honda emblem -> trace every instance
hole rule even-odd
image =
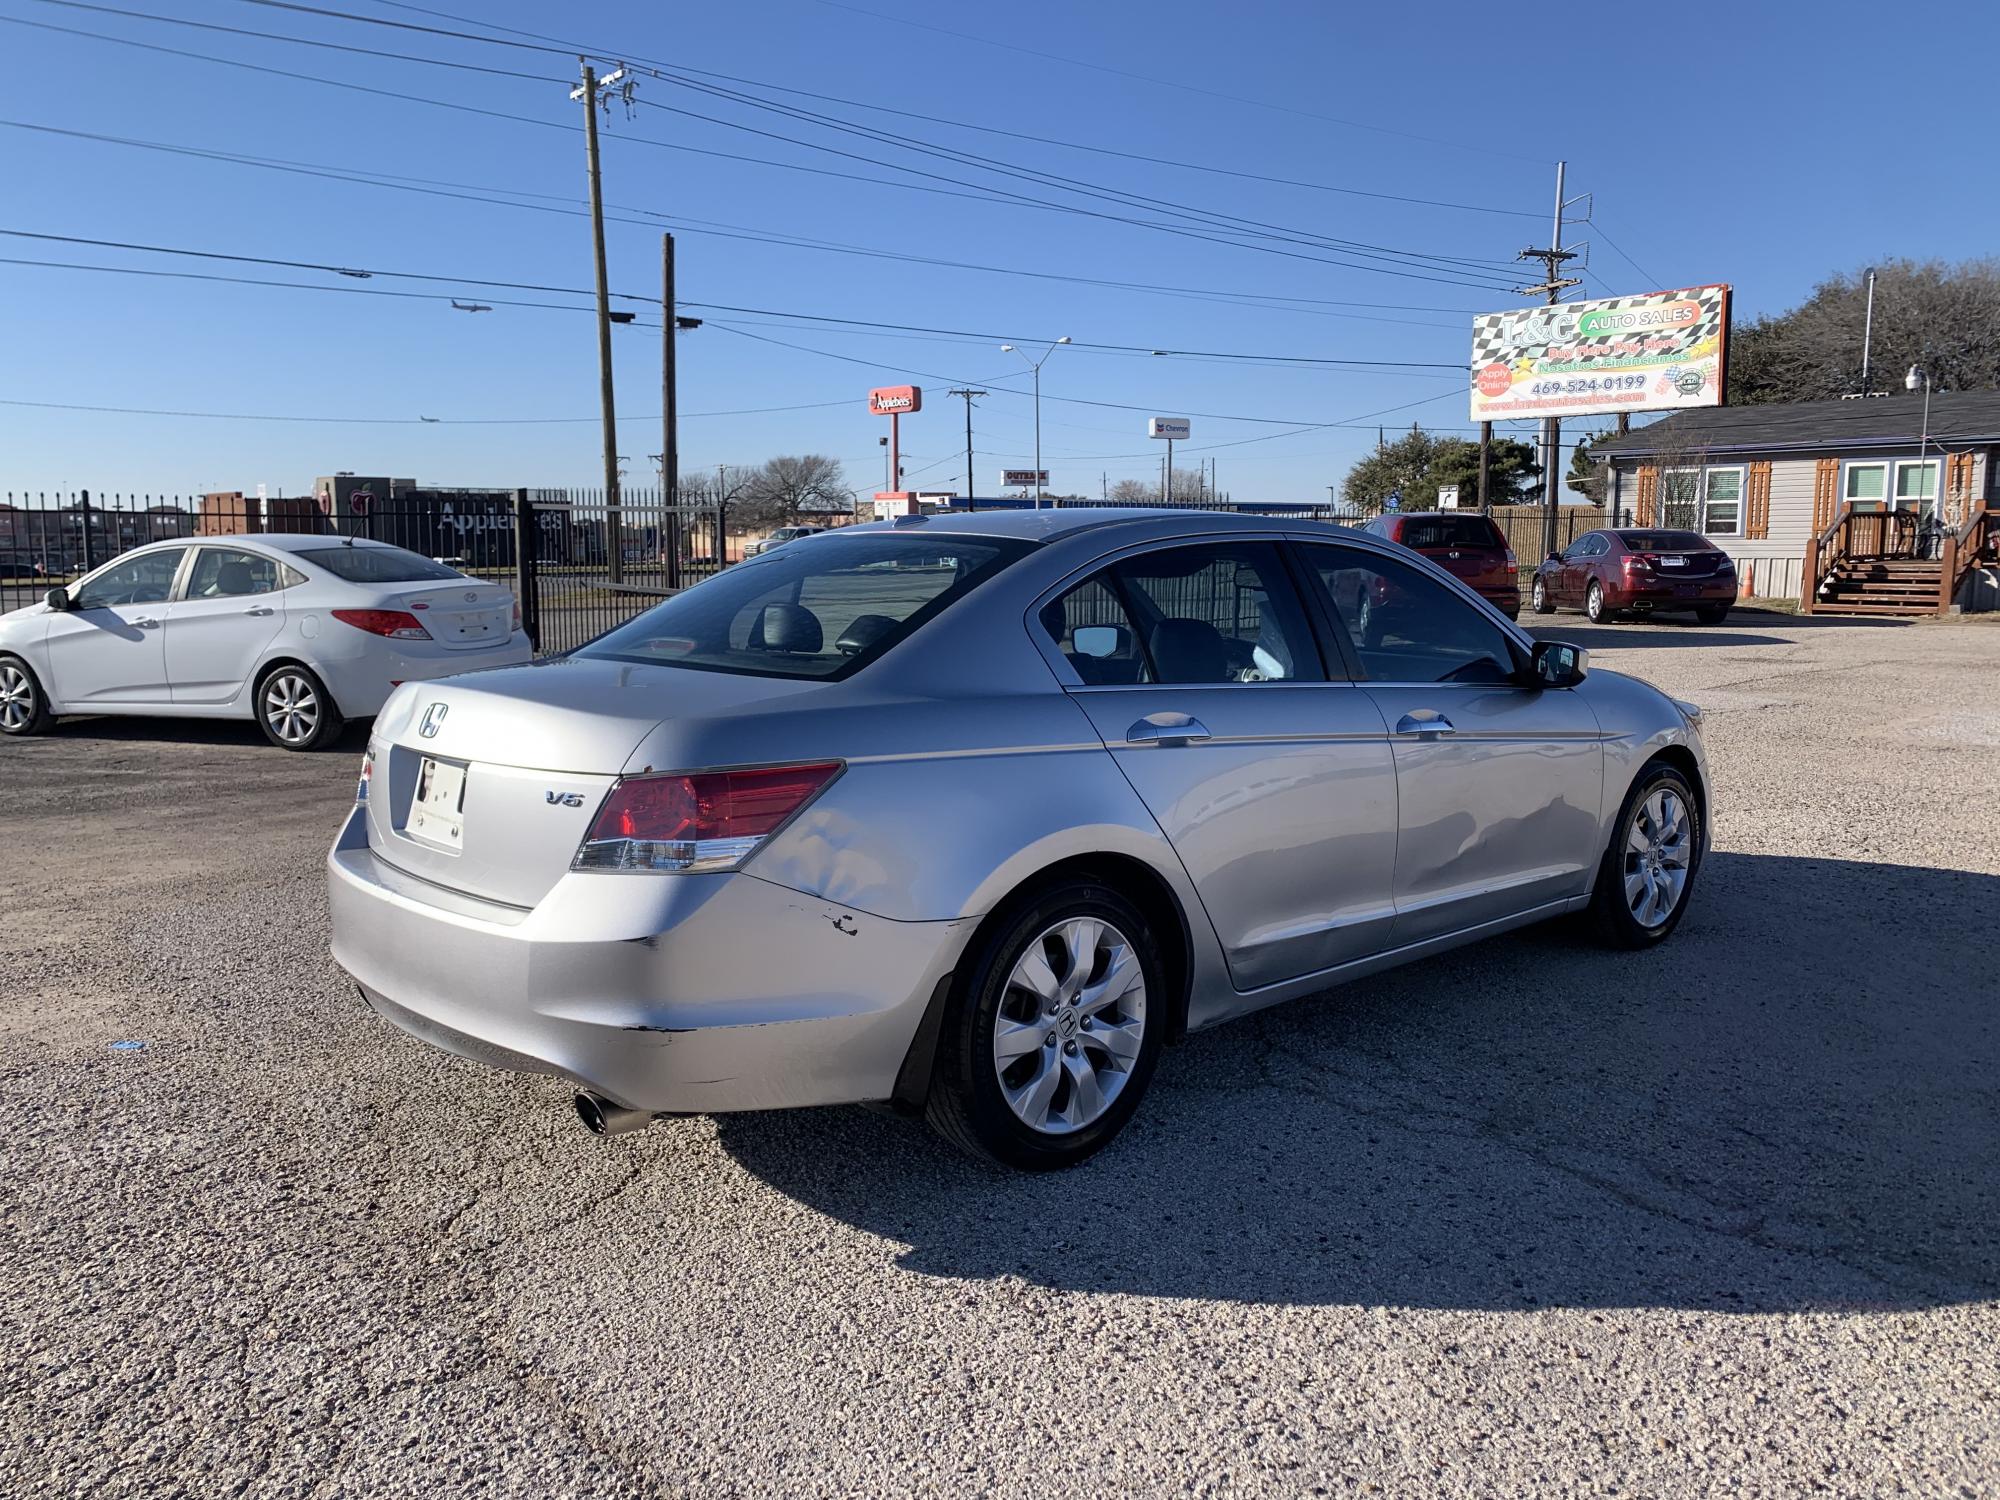
[[[419,732],[422,737],[434,738],[448,713],[448,705],[443,702],[433,702],[426,709],[420,724]]]

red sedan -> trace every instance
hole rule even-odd
[[[1491,519],[1481,514],[1435,511],[1384,514],[1360,528],[1415,550],[1449,571],[1511,619],[1517,618],[1520,608],[1517,561],[1501,531]]]
[[[1736,601],[1739,585],[1732,558],[1697,533],[1683,530],[1643,529],[1604,529],[1579,535],[1562,554],[1551,553],[1535,572],[1530,600],[1535,613],[1549,613],[1560,607],[1581,608],[1593,623],[1609,619],[1621,612],[1691,611],[1701,624],[1720,624]]]

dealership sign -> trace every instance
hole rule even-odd
[[[1154,416],[1148,420],[1148,437],[1156,439],[1178,440],[1190,438],[1191,433],[1191,424],[1188,418]]]
[[[1049,486],[1048,470],[1005,469],[1003,473],[1003,487]]]
[[[868,397],[870,413],[881,415],[896,415],[913,413],[921,410],[922,398],[921,388],[907,385],[872,389]]]
[[[1731,289],[1725,284],[1623,297],[1534,307],[1481,315],[1474,320],[1469,411],[1474,422],[1715,406],[1722,405]]]

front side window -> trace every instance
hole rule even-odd
[[[1314,545],[1302,549],[1321,583],[1367,680],[1390,683],[1505,683],[1515,680],[1515,655],[1505,634],[1472,604],[1420,572],[1392,560],[1332,546]]]
[[[842,678],[876,658],[991,576],[1032,549],[1030,544],[1003,539],[879,533],[846,538],[810,548],[777,548],[721,572],[627,622],[576,652],[575,656],[764,676],[798,678]]]
[[[349,545],[341,544],[298,552],[297,557],[307,566],[317,568],[347,582],[362,584],[464,581],[466,574],[405,549],[382,545]]]
[[[72,607],[81,610],[165,602],[186,549],[174,547],[141,554],[110,567],[82,585],[72,600]]]
[[[288,585],[282,575],[291,572],[269,557],[234,549],[203,547],[198,550],[185,597],[191,600],[234,597],[270,593]]]
[[[1701,530],[1708,534],[1733,536],[1741,534],[1741,507],[1744,472],[1741,468],[1709,468],[1705,474],[1703,512]]]
[[[1276,546],[1266,542],[1171,547],[1126,558],[1109,570],[1140,638],[1155,682],[1180,684],[1248,683],[1325,680],[1307,618]]]
[[[1861,512],[1876,511],[1883,508],[1887,491],[1887,466],[1881,463],[1849,464],[1845,472],[1843,498],[1855,510]]]

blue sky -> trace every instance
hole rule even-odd
[[[1215,457],[1222,487],[1239,498],[1318,498],[1386,426],[1464,427],[1463,376],[1452,371],[1150,356],[1151,348],[1454,366],[1465,359],[1469,313],[1517,304],[1515,251],[1546,240],[1556,158],[1590,205],[1588,295],[1731,281],[1739,319],[1796,303],[1822,275],[1892,254],[1962,260],[1996,245],[1990,90],[1956,80],[2000,45],[2000,12],[1988,5],[1704,4],[1573,9],[1544,45],[1526,14],[1495,5],[1262,3],[1226,11],[1181,0],[895,6],[888,0],[785,0],[717,7],[425,0],[433,9],[739,80],[754,97],[1090,185],[1082,194],[903,149],[642,75],[634,117],[615,107],[602,127],[612,289],[658,297],[660,229],[675,229],[683,312],[709,321],[679,341],[685,469],[807,451],[833,454],[863,493],[883,477],[868,386],[919,382],[927,408],[903,424],[910,486],[963,487],[964,406],[944,392],[967,381],[992,391],[974,415],[980,492],[1033,455],[1028,370],[997,344],[1074,337],[1043,368],[1043,458],[1060,492],[1158,475],[1145,414],[1196,415],[1185,461]],[[363,24],[235,0],[131,0],[122,8],[424,57],[409,63],[25,0],[0,0],[0,15],[363,85],[371,94],[11,23],[0,24],[2,228],[277,259],[586,289],[591,275],[574,57]],[[10,238],[0,256],[308,282],[347,294],[0,264],[0,396],[10,401],[235,414],[230,420],[0,406],[0,490],[304,490],[320,472],[396,473],[439,484],[594,484],[600,472],[595,335],[585,296],[302,272]],[[615,329],[622,452],[641,483],[659,446],[659,332]],[[22,124],[515,194],[509,207],[17,128]],[[452,30],[461,24],[376,0],[330,0],[328,8]],[[767,242],[785,236],[1038,276],[922,264]],[[488,314],[358,291],[455,292],[495,306]],[[1314,185],[1290,186],[1070,148],[1087,146]],[[953,331],[915,335],[809,320],[806,315]],[[1002,190],[1090,211],[1059,212],[993,199]],[[968,198],[858,181],[853,176],[921,182]],[[854,161],[753,130],[852,151]]]

